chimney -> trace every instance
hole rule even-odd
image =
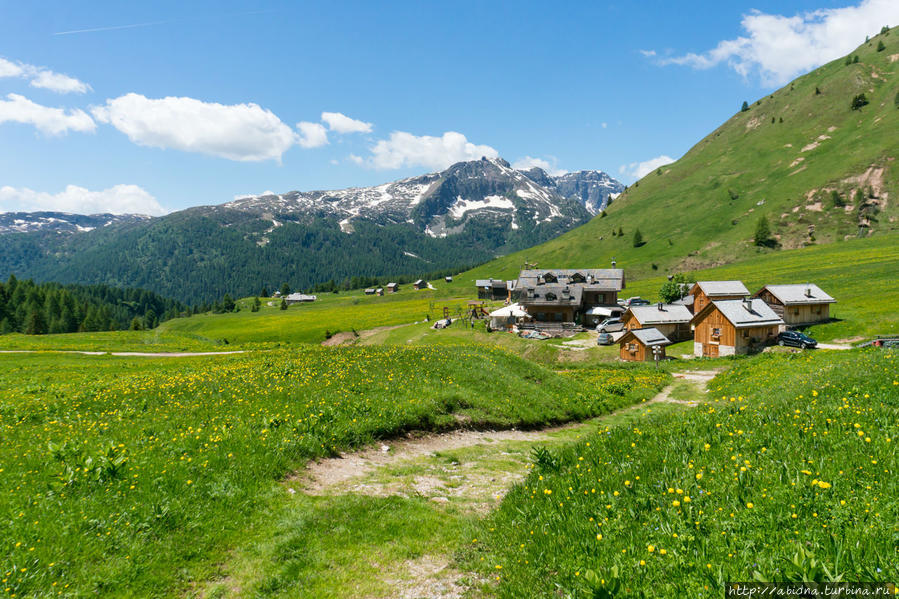
[[[611,261],[611,265],[614,270],[616,267],[617,262],[615,261],[614,256]]]
[[[805,292],[805,296],[809,298],[813,297],[812,296],[811,288],[810,287],[810,283],[807,283],[807,287]]]
[[[660,301],[657,305],[658,312],[659,311],[665,311],[664,306],[665,305],[661,302]]]
[[[752,301],[750,298],[744,298],[743,301],[743,306],[749,313],[753,312]]]

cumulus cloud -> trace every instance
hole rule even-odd
[[[725,63],[745,78],[757,72],[765,86],[782,85],[799,75],[848,53],[861,44],[866,35],[877,33],[883,25],[894,24],[899,20],[899,3],[894,0],[864,0],[856,6],[810,11],[790,17],[768,14],[757,11],[744,15],[741,24],[747,35],[730,40],[723,40],[714,48],[702,54],[690,53],[685,55],[661,59],[657,63],[664,65],[672,64],[689,66],[697,69],[706,69]]]
[[[89,85],[73,77],[41,67],[19,62],[13,62],[0,57],[0,78],[11,77],[29,79],[32,87],[46,89],[58,93],[85,93],[91,89]]]
[[[417,136],[407,132],[395,131],[386,139],[378,141],[371,149],[371,154],[367,159],[351,155],[352,161],[378,169],[397,169],[407,167],[422,166],[438,170],[443,169],[456,162],[478,159],[482,157],[494,158],[499,155],[495,149],[486,145],[477,145],[469,142],[463,134],[450,131],[439,137],[433,136]]]
[[[639,180],[648,174],[665,165],[675,162],[674,159],[666,155],[659,156],[642,162],[636,162],[624,165],[619,168],[619,173]]]
[[[527,170],[534,167],[540,168],[552,176],[561,176],[569,171],[557,168],[557,160],[554,156],[549,160],[529,156],[525,156],[512,163],[512,167],[518,170]]]
[[[68,185],[64,191],[54,194],[36,191],[28,188],[16,188],[9,186],[0,187],[0,211],[6,212],[13,211],[54,211],[84,214],[108,213],[117,214],[145,214],[157,216],[168,212],[152,195],[137,185],[120,184],[101,191],[93,191],[74,185]]]
[[[261,161],[271,159],[280,161],[283,153],[298,141],[295,132],[270,111],[252,103],[231,105],[205,102],[187,97],[170,97],[151,99],[137,93],[131,93],[107,101],[105,105],[92,108],[92,113],[98,121],[110,124],[129,137],[132,142],[144,146],[174,149],[211,155],[237,161]]]
[[[313,148],[323,146],[328,144],[327,131],[325,127],[319,123],[305,122],[301,122],[296,125],[299,131],[298,143],[301,147],[308,148]]]
[[[353,119],[341,113],[335,112],[322,112],[321,116],[321,120],[328,125],[328,129],[337,133],[371,133],[373,124],[359,120]]]
[[[43,133],[50,135],[60,135],[69,131],[90,132],[95,131],[96,125],[89,115],[80,109],[68,110],[61,108],[52,108],[35,103],[21,95],[11,93],[6,96],[6,100],[0,100],[0,124],[7,122],[13,122],[32,125]]]

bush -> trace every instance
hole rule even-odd
[[[870,104],[864,93],[860,93],[853,97],[851,104],[851,110],[859,110],[865,105]]]
[[[846,205],[841,195],[837,190],[833,190],[831,194],[832,203],[834,207],[842,207]]]

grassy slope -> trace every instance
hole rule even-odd
[[[750,105],[749,112],[740,112],[697,144],[677,162],[643,178],[610,206],[607,214],[545,244],[492,261],[459,277],[469,284],[476,278],[514,277],[526,259],[543,267],[606,267],[614,257],[631,278],[653,275],[652,263],[664,272],[727,263],[756,251],[751,242],[759,216],[766,215],[784,247],[796,247],[808,240],[808,226],[815,225],[817,242],[828,242],[857,234],[855,212],[832,208],[828,196],[820,212],[808,209],[806,196],[811,191],[833,186],[845,192],[860,185],[844,180],[862,174],[873,165],[885,166],[884,185],[890,197],[872,230],[876,233],[898,230],[899,168],[894,160],[899,156],[899,110],[893,101],[899,89],[899,61],[889,62],[899,51],[899,29],[878,37],[856,50],[861,62],[846,67],[842,58],[822,67]],[[851,97],[864,91],[871,103],[859,111],[850,110]],[[635,249],[632,242],[637,227],[647,244]],[[814,149],[802,152],[802,148],[816,141],[820,135],[830,136]],[[888,48],[882,52],[875,51],[881,38]],[[730,200],[729,189],[740,196]],[[611,236],[621,228],[624,237]],[[790,167],[801,156],[805,161]]]
[[[135,596],[168,595],[192,581],[209,577],[215,565],[255,527],[263,525],[284,494],[277,481],[309,459],[411,430],[457,427],[457,414],[476,426],[535,426],[598,415],[639,399],[630,393],[635,387],[655,388],[667,377],[644,369],[611,368],[589,387],[508,354],[483,348],[305,348],[244,355],[173,360],[57,355],[0,355],[0,514],[6,541],[0,556],[0,568],[8,595],[36,596],[55,583],[73,595]]]
[[[864,352],[826,352],[798,355],[768,355],[741,362],[710,385],[714,399],[687,414],[668,416],[587,438],[539,464],[526,482],[508,494],[501,508],[484,522],[467,562],[497,584],[500,597],[538,596],[605,597],[600,588],[621,584],[619,596],[720,597],[725,580],[809,580],[892,581],[899,575],[895,558],[899,507],[896,472],[899,398],[895,353],[870,351]]]

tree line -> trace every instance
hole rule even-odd
[[[122,289],[104,285],[63,285],[56,283],[36,283],[32,280],[19,280],[12,274],[5,283],[0,282],[0,334],[11,333],[37,334],[87,332],[128,329],[153,329],[162,321],[189,313],[188,307],[174,300],[143,289]]]

